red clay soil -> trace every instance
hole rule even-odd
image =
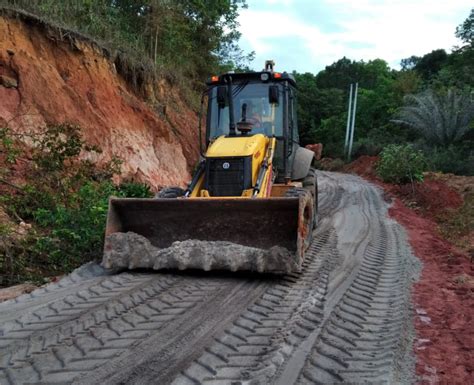
[[[445,214],[447,210],[459,208],[463,203],[463,198],[457,191],[449,186],[443,180],[434,180],[434,175],[428,175],[422,183],[409,184],[403,185],[395,185],[383,182],[376,174],[376,164],[380,158],[376,156],[361,156],[353,162],[345,166],[344,170],[348,172],[353,172],[383,187],[385,191],[399,197],[403,202],[411,207],[416,206],[415,211],[430,219],[434,219],[439,215]]]
[[[345,166],[344,169],[347,172],[352,172],[371,180],[376,179],[375,168],[377,161],[378,163],[379,157],[377,156],[371,156],[363,155],[358,158],[351,163]]]
[[[406,228],[410,243],[416,255],[423,263],[421,278],[413,286],[412,296],[416,311],[415,326],[417,335],[414,350],[417,357],[416,372],[419,377],[418,384],[474,384],[474,266],[469,257],[439,235],[434,218],[448,210],[459,208],[463,202],[461,195],[442,181],[433,180],[429,178],[422,184],[400,186],[384,183],[375,175],[375,167],[378,157],[363,156],[345,167],[346,171],[355,173],[381,186],[390,195],[397,197],[388,213]],[[415,209],[408,208],[405,204],[414,204]]]
[[[397,198],[388,213],[407,229],[410,242],[415,254],[423,261],[423,267],[420,280],[414,284],[413,299],[416,309],[415,327],[417,331],[417,337],[414,349],[417,357],[416,372],[420,379],[420,384],[474,384],[474,270],[472,262],[465,255],[458,253],[452,245],[435,232],[436,224],[428,219],[422,218],[413,211],[402,204]]]
[[[31,17],[19,17],[4,12],[0,17],[0,126],[8,126],[14,134],[30,135],[38,132],[48,124],[71,123],[79,125],[84,140],[91,145],[98,145],[103,151],[99,154],[84,154],[90,161],[107,162],[114,156],[123,159],[121,177],[147,183],[155,190],[164,185],[184,185],[190,178],[190,171],[199,157],[196,133],[198,120],[196,115],[186,104],[178,87],[162,81],[147,85],[148,103],[119,75],[115,63],[96,44],[78,37],[72,40],[62,39],[57,31]],[[71,35],[63,31],[63,36]]]
[[[448,212],[459,208],[463,203],[463,198],[459,193],[440,181],[424,179],[423,183],[417,183],[413,186],[409,184],[401,186],[390,186],[388,187],[390,191],[399,197],[405,202],[416,204],[416,211],[420,213],[425,217],[434,220],[438,217],[444,215]]]

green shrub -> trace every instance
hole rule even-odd
[[[2,195],[0,201],[12,218],[32,224],[33,228],[22,238],[15,237],[12,230],[0,229],[0,276],[6,277],[2,284],[11,284],[26,279],[32,279],[31,271],[38,271],[37,276],[41,276],[45,271],[53,274],[67,272],[83,263],[101,256],[102,250],[109,196],[130,197],[152,197],[150,187],[144,184],[128,181],[116,186],[112,181],[112,176],[119,172],[120,162],[116,159],[101,165],[79,158],[80,153],[101,150],[89,146],[81,139],[79,127],[67,124],[47,126],[43,132],[32,139],[36,146],[29,150],[33,163],[24,185],[15,187],[14,193]]]
[[[14,138],[14,134],[12,133],[10,128],[6,126],[7,127],[0,127],[0,154],[4,157],[5,165],[14,163],[19,152],[15,145]],[[0,171],[0,175],[7,171],[2,164]]]
[[[117,70],[136,90],[141,91],[155,79],[157,75],[181,78],[187,82],[187,88],[191,84],[190,80],[201,79],[219,70],[221,66],[231,65],[232,69],[246,64],[253,56],[244,54],[237,44],[240,36],[237,20],[240,9],[245,7],[245,1],[238,0],[213,2],[193,1],[115,1],[93,0],[82,1],[72,0],[43,0],[39,1],[25,0],[0,0],[0,13],[13,15],[38,28],[46,29],[45,34],[57,41],[69,42],[74,47],[78,40],[90,40],[99,42],[106,54],[111,56]],[[11,8],[18,10],[22,13],[13,12]]]
[[[425,171],[427,166],[426,160],[424,154],[420,150],[416,150],[412,145],[397,145],[393,144],[385,147],[381,153],[381,158],[377,166],[377,174],[381,177],[383,181],[387,182],[400,184],[423,180],[423,171]]]
[[[383,144],[379,141],[375,140],[370,137],[365,138],[358,139],[354,144],[352,154],[354,159],[363,155],[367,155],[372,156],[378,155],[383,149]]]
[[[114,186],[109,182],[96,183],[86,182],[79,190],[70,194],[65,202],[61,202],[49,209],[39,208],[33,213],[34,220],[41,230],[43,234],[36,239],[33,250],[47,258],[55,269],[64,268],[68,269],[93,258],[101,251],[107,210],[108,197],[114,194],[115,190]]]
[[[141,183],[131,182],[124,182],[118,186],[116,195],[124,197],[147,198],[153,197],[153,193],[151,191],[150,186]]]
[[[116,187],[110,181],[104,182],[87,182],[77,191],[69,195],[66,202],[61,202],[51,209],[38,208],[33,214],[35,221],[44,232],[42,236],[37,237],[33,250],[47,257],[54,268],[63,268],[70,269],[86,261],[92,260],[100,254],[102,249],[108,204],[108,200],[111,195],[125,197],[150,197],[150,189],[147,185],[129,182]]]
[[[424,150],[427,158],[428,168],[431,171],[447,173],[451,173],[459,175],[474,175],[474,159],[473,142],[468,142],[462,145],[453,145],[446,147],[440,147]]]

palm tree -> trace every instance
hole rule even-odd
[[[425,138],[429,144],[438,145],[448,145],[460,141],[471,127],[471,124],[474,119],[474,104],[470,97],[464,94],[459,93],[450,88],[446,94],[438,94],[430,90],[417,95],[407,95],[405,98],[406,105],[398,110],[393,122],[410,126],[420,132]]]

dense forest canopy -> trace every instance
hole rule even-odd
[[[349,84],[359,82],[354,155],[377,154],[387,145],[393,143],[412,143],[427,154],[431,169],[469,174],[474,174],[473,132],[474,52],[474,8],[453,32],[461,43],[449,52],[438,48],[422,56],[412,56],[401,60],[401,70],[392,70],[384,60],[356,61],[344,57],[317,73],[294,73],[299,87],[299,124],[303,144],[318,142],[324,143],[324,156],[343,157]],[[247,7],[245,0],[61,0],[0,0],[0,5],[26,10],[54,23],[70,28],[93,38],[118,53],[118,67],[130,67],[131,79],[136,82],[137,72],[152,71],[155,75],[181,79],[184,86],[197,92],[209,74],[225,71],[246,69],[254,53],[244,53],[239,47],[238,15],[241,8]]]
[[[241,7],[247,7],[245,0],[63,0],[59,1],[55,0],[0,0],[0,5],[27,11],[60,25],[90,36],[109,48],[126,52],[130,57],[148,64],[152,62],[158,70],[178,72],[182,75],[194,78],[202,78],[213,72],[245,64],[253,55],[244,55],[237,44],[239,37],[237,18]]]

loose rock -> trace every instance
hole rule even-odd
[[[11,77],[4,75],[0,75],[0,85],[1,85],[7,88],[18,88],[18,81],[15,79]]]

